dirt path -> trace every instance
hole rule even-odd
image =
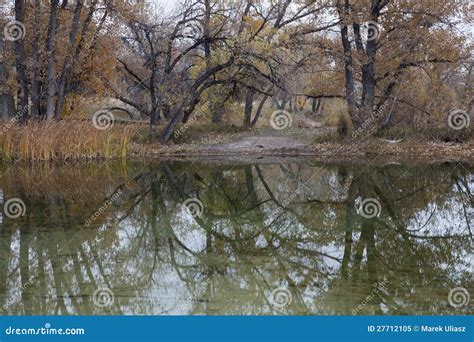
[[[237,152],[250,153],[258,153],[263,152],[267,153],[272,152],[279,152],[299,150],[305,150],[311,147],[293,138],[289,137],[261,136],[256,136],[254,137],[245,137],[237,139],[228,143],[204,145],[202,149],[210,152],[223,153],[233,153]]]

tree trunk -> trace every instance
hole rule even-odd
[[[59,0],[51,0],[50,14],[49,25],[49,30],[47,46],[47,64],[48,62],[47,73],[48,86],[47,88],[48,92],[46,114],[47,119],[53,119],[55,112],[55,107],[56,81],[55,57],[56,53],[56,37],[58,9]]]
[[[251,119],[253,108],[253,103],[254,95],[252,90],[248,89],[246,95],[245,101],[244,118],[244,128],[250,128],[251,126]]]
[[[60,119],[63,107],[64,101],[67,78],[72,68],[73,58],[77,58],[78,52],[77,55],[73,51],[75,43],[79,30],[80,17],[83,5],[83,0],[78,0],[75,8],[68,44],[68,53],[65,58],[64,64],[62,69],[58,83],[57,94],[57,99],[55,113],[55,118]]]
[[[220,86],[215,89],[215,96],[211,96],[212,100],[210,103],[210,108],[212,115],[212,123],[217,124],[222,122],[223,116],[225,112],[225,104],[228,99],[232,96],[232,91],[228,89],[224,86]]]
[[[150,119],[149,133],[149,137],[150,141],[152,141],[156,138],[157,134],[157,126],[160,120],[159,111],[159,109],[157,108],[153,108],[151,112]]]
[[[164,104],[163,107],[162,111],[163,115],[164,118],[168,120],[169,118],[170,120],[171,114],[171,106],[168,104]]]
[[[169,140],[174,131],[175,128],[179,122],[181,122],[184,116],[184,110],[181,106],[181,108],[179,108],[177,112],[165,128],[161,135],[160,139],[160,143],[162,144],[166,144]]]
[[[83,47],[84,40],[89,30],[89,26],[95,12],[95,10],[98,0],[93,0],[90,5],[88,13],[82,25],[80,39],[71,58],[66,58],[64,66],[60,77],[58,89],[58,98],[55,113],[55,118],[60,119],[64,102],[66,86],[69,77],[72,72],[74,64],[78,59]],[[71,35],[77,36],[77,26],[82,8],[82,0],[80,5],[79,1],[76,8],[71,31]],[[98,26],[98,31],[102,27],[103,21],[107,15],[105,13]],[[74,47],[75,36],[72,40],[70,36],[70,41],[74,42],[70,45]],[[73,23],[76,19],[77,23]],[[76,24],[76,28],[73,27]]]
[[[345,84],[346,92],[346,99],[350,116],[353,123],[354,127],[358,127],[362,123],[357,111],[355,99],[355,90],[353,74],[353,61],[352,57],[351,44],[349,39],[348,28],[347,26],[343,26],[341,30],[341,36],[344,53]]]
[[[200,101],[200,97],[204,91],[214,84],[213,82],[203,85],[205,81],[216,73],[227,68],[232,65],[234,61],[233,55],[226,63],[220,64],[208,69],[198,77],[191,88],[190,93],[189,101],[186,101],[186,104],[182,104],[178,111],[173,117],[166,127],[161,135],[160,139],[160,143],[165,144],[169,141],[174,130],[178,123],[182,121],[187,121],[192,112],[196,106]]]
[[[215,124],[221,123],[222,121],[223,116],[224,112],[224,103],[211,103],[212,121]]]
[[[317,114],[317,110],[319,110],[319,106],[320,102],[318,99],[314,98],[312,100],[312,114],[315,115]]]
[[[269,96],[268,95],[264,95],[258,107],[255,115],[254,118],[251,123],[251,127],[254,127],[258,120],[262,112],[264,106]]]
[[[14,98],[11,94],[4,92],[0,94],[0,116],[3,120],[7,120],[11,117],[15,115],[14,113],[16,112]],[[0,61],[0,84],[6,84],[9,76],[7,67]],[[0,57],[3,53],[4,43],[2,35],[0,35]]]
[[[32,49],[33,73],[31,93],[31,100],[32,104],[31,111],[31,115],[34,117],[39,117],[40,113],[40,99],[41,97],[40,92],[39,69],[40,62],[39,45],[40,38],[41,33],[40,26],[41,21],[40,10],[41,5],[40,0],[35,0],[35,11],[34,20],[35,34]]]
[[[19,83],[21,87],[21,95],[19,99],[19,105],[22,109],[23,115],[25,118],[28,116],[29,94],[28,81],[27,76],[26,57],[24,45],[24,39],[19,39],[14,42],[14,46],[16,57],[17,78]],[[21,23],[24,23],[24,7],[23,0],[15,0],[15,20]]]
[[[276,98],[275,97],[274,95],[271,99],[271,108],[275,108],[274,109],[278,108],[278,102]]]
[[[206,67],[208,70],[211,66],[211,54],[212,46],[210,42],[211,40],[211,31],[210,27],[211,15],[211,4],[210,0],[204,0],[205,8],[205,14],[203,22],[204,40],[204,48],[206,63]],[[223,108],[223,104],[221,103],[220,92],[216,91],[211,93],[209,97],[209,108],[211,113],[212,123],[218,124],[222,122]]]
[[[372,114],[374,106],[375,86],[375,68],[376,48],[376,44],[375,39],[367,42],[366,52],[367,54],[367,63],[362,66],[362,84],[363,88],[362,99],[362,111],[361,120],[363,121],[368,119]]]
[[[0,93],[0,118],[6,121],[10,118],[14,116],[16,111],[15,106],[13,95],[5,93]]]
[[[367,41],[365,52],[366,52],[366,62],[362,67],[362,82],[363,90],[361,104],[361,120],[363,121],[368,119],[373,113],[374,109],[375,87],[376,83],[375,78],[375,64],[378,45],[378,37]],[[371,13],[371,21],[368,29],[377,32],[378,28],[373,26],[378,22],[378,18],[380,14],[380,1],[376,0],[372,0]]]

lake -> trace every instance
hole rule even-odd
[[[432,164],[330,164],[301,160],[262,162],[258,163],[211,161],[150,162],[106,162],[59,164],[1,165],[2,215],[0,238],[0,305],[4,315],[380,315],[457,314],[474,312],[466,297],[473,294],[474,165],[458,163]]]

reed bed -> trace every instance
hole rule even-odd
[[[13,125],[0,131],[0,156],[3,160],[42,161],[65,160],[119,159],[126,158],[132,137],[137,133],[138,127],[134,125],[116,125],[106,130],[98,130],[89,122],[63,121],[49,121],[47,122],[32,122]]]

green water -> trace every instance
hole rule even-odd
[[[456,308],[448,300],[450,288],[462,287],[473,297],[474,166],[463,164],[424,165],[376,165],[326,164],[303,161],[274,163],[246,164],[217,162],[105,163],[55,165],[2,165],[0,183],[4,196],[0,241],[0,304],[4,315],[174,314],[191,315],[235,314],[335,315],[461,314],[474,312],[472,300]],[[11,199],[19,199],[26,205],[19,212],[7,213],[6,202]],[[367,199],[376,199],[375,213],[365,212],[361,205]],[[197,211],[193,211],[189,199],[197,199]]]

